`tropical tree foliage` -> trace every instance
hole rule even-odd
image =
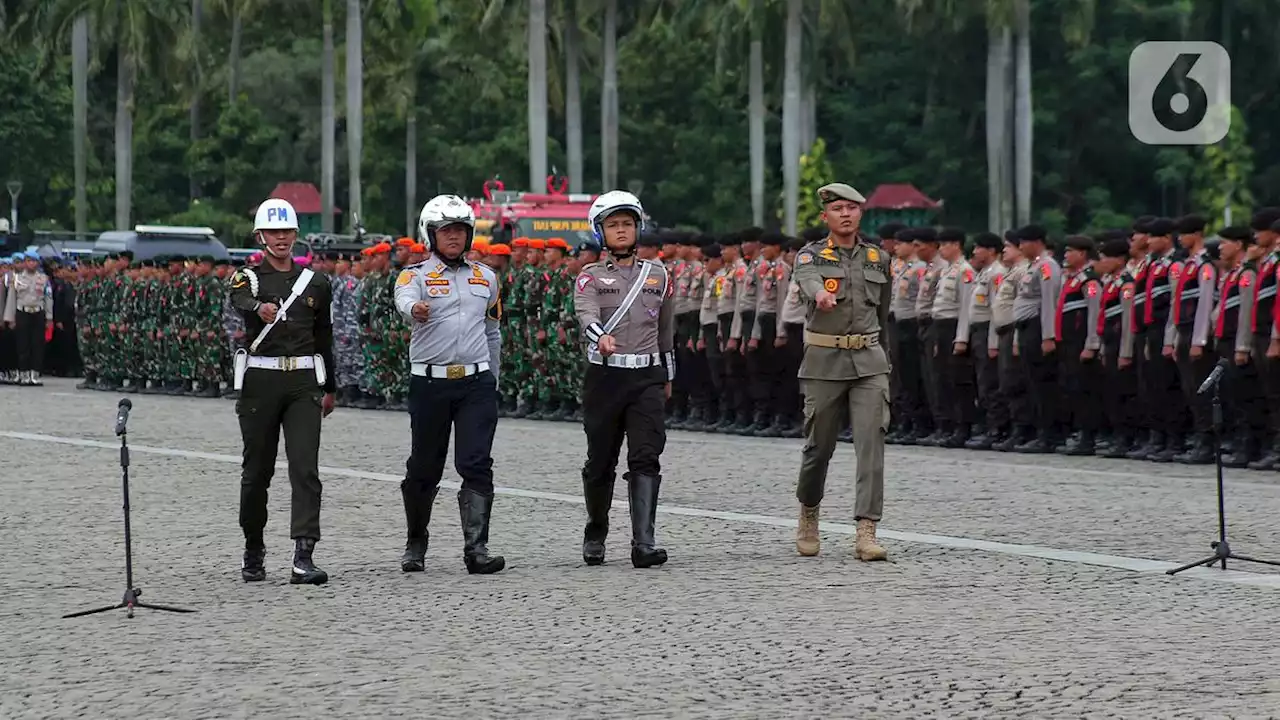
[[[662,224],[721,229],[761,222],[805,225],[810,182],[799,155],[822,137],[831,176],[869,193],[880,182],[909,182],[945,204],[944,222],[978,229],[1011,224],[1028,213],[1060,233],[1112,225],[1139,213],[1230,212],[1237,221],[1252,203],[1280,203],[1280,60],[1274,40],[1280,25],[1272,0],[1202,3],[1189,0],[898,0],[894,2],[811,0],[322,0],[4,0],[0,44],[0,180],[21,180],[23,226],[99,230],[138,223],[202,220],[232,236],[248,223],[248,210],[281,181],[313,182],[344,210],[359,208],[364,226],[393,233],[411,225],[417,205],[438,191],[477,195],[488,177],[540,191],[540,168],[571,168],[572,187],[589,193],[614,184],[636,190]],[[1134,141],[1126,121],[1128,55],[1140,41],[1177,39],[1216,40],[1231,52],[1236,126],[1221,144],[1208,148],[1152,147]],[[545,52],[530,52],[530,37],[545,43]]]

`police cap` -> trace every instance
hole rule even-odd
[[[1003,242],[1001,238],[993,233],[987,232],[979,232],[974,239],[974,246],[988,249],[994,251],[1000,251],[1003,246]]]
[[[1035,241],[1044,242],[1047,237],[1047,232],[1044,227],[1036,224],[1030,224],[1020,227],[1016,232],[1017,236],[1020,241]]]
[[[897,222],[888,222],[880,226],[877,230],[877,235],[882,239],[897,239],[898,232],[906,228],[904,224]]]
[[[1146,225],[1147,233],[1152,236],[1157,237],[1163,237],[1170,236],[1174,231],[1174,225],[1173,221],[1167,218],[1156,218]]]
[[[817,193],[820,202],[824,205],[840,200],[846,200],[861,204],[866,202],[865,197],[854,188],[844,183],[831,183],[820,187]]]
[[[1224,240],[1239,242],[1245,245],[1252,243],[1253,235],[1251,229],[1244,226],[1235,225],[1222,228],[1217,233],[1218,237]]]
[[[1180,234],[1198,234],[1203,232],[1208,221],[1202,216],[1197,214],[1189,214],[1178,218],[1175,224],[1175,230]]]
[[[1130,249],[1129,242],[1123,238],[1110,238],[1101,245],[1101,255],[1105,257],[1114,258],[1123,258],[1128,257]]]

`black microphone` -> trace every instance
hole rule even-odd
[[[124,398],[119,401],[115,430],[117,436],[125,434],[129,415],[132,405],[131,401],[127,398]]]
[[[1229,364],[1228,358],[1221,358],[1217,364],[1199,388],[1197,394],[1203,395],[1207,393],[1218,384]]]

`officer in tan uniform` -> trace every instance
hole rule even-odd
[[[797,487],[800,512],[796,546],[800,556],[813,556],[819,553],[819,508],[825,489],[828,466],[847,410],[851,420],[856,459],[856,488],[855,517],[857,524],[855,555],[860,560],[885,560],[888,552],[876,542],[876,524],[882,518],[885,433],[889,424],[889,363],[879,335],[887,324],[892,292],[889,274],[890,257],[858,236],[864,197],[848,184],[836,183],[821,187],[817,194],[823,205],[823,219],[831,233],[826,240],[809,244],[797,255],[793,276],[808,307],[804,336],[805,352],[799,376],[803,382],[806,438]]]
[[[53,326],[53,309],[52,286],[49,278],[41,269],[39,255],[32,250],[23,255],[20,265],[15,263],[4,304],[3,319],[7,326],[13,331],[16,342],[18,385],[34,386],[41,385],[40,375],[43,365],[46,330]]]
[[[644,226],[644,212],[638,198],[628,192],[612,191],[599,196],[588,211],[591,225],[609,253],[607,259],[585,267],[575,281],[574,307],[587,345],[587,366],[584,381],[582,409],[588,444],[587,457],[582,473],[588,521],[584,532],[583,559],[590,566],[604,563],[609,510],[612,503],[616,467],[624,437],[628,447],[626,478],[632,526],[631,561],[637,569],[665,564],[668,552],[655,546],[654,528],[661,478],[659,460],[665,444],[664,405],[669,398],[676,369],[674,354],[674,282],[663,263],[636,258],[636,241]]]

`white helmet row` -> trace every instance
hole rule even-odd
[[[255,215],[254,231],[267,230],[290,229],[295,231],[299,229],[298,218],[296,211],[290,203],[282,199],[274,198],[265,201],[258,208]]]
[[[604,239],[603,230],[603,223],[605,219],[616,212],[625,211],[635,214],[639,232],[645,228],[644,217],[644,211],[639,199],[631,193],[624,191],[616,190],[601,194],[593,202],[589,210],[589,221],[598,239],[603,243]]]

